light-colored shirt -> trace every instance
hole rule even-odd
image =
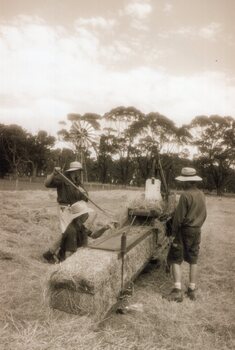
[[[181,195],[174,215],[173,222],[172,231],[173,235],[177,233],[180,227],[185,227],[196,228],[200,229],[203,224],[205,220],[207,215],[205,199],[203,192],[196,188],[195,189],[191,189],[184,191]]]

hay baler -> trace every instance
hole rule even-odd
[[[174,205],[174,196],[167,196],[167,199],[160,199],[160,192],[155,193],[157,200],[153,198],[152,186],[148,187],[146,183],[145,197],[134,203],[128,208],[127,219],[124,225],[120,228],[113,228],[108,235],[104,235],[90,243],[87,247],[81,248],[69,258],[59,265],[55,265],[48,281],[50,301],[51,307],[67,312],[82,315],[87,315],[96,320],[101,320],[118,302],[121,294],[140,273],[149,262],[150,260],[159,258],[167,247],[168,243],[168,239],[166,233],[166,222],[170,217],[173,211]],[[159,183],[151,180],[151,185],[157,185],[160,191]],[[148,192],[152,198],[148,200]]]

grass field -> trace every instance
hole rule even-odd
[[[0,350],[79,350],[107,349],[155,350],[211,349],[221,350],[234,349],[235,323],[234,261],[235,241],[234,229],[235,225],[235,198],[227,198],[207,197],[208,217],[203,229],[199,266],[198,291],[198,298],[196,302],[192,302],[185,298],[183,303],[170,303],[161,297],[172,288],[171,276],[166,274],[163,268],[154,268],[139,277],[135,284],[134,293],[129,304],[139,305],[138,309],[125,315],[112,314],[100,324],[95,324],[87,318],[68,314],[50,309],[47,304],[45,281],[51,270],[51,266],[42,261],[41,255],[58,234],[59,230],[56,212],[56,200],[55,191],[0,191],[2,207],[0,217],[1,226],[0,237],[1,241],[0,256]],[[127,202],[137,195],[137,191],[101,191],[90,193],[91,197],[97,204],[114,212],[118,218],[125,209]],[[183,265],[184,278],[183,283],[186,289],[188,265]],[[105,218],[99,215],[96,220],[97,225],[104,222]]]

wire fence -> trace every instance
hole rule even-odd
[[[0,179],[0,190],[4,190],[8,191],[15,190],[48,190],[44,185],[45,177],[38,177],[34,178],[28,177],[19,177],[17,180],[9,177],[10,178],[4,179]],[[89,191],[115,190],[135,190],[137,191],[144,190],[144,187],[130,186],[118,184],[106,184],[91,182],[85,182],[84,187]]]

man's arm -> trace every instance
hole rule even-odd
[[[58,182],[59,178],[58,180],[58,175],[57,170],[59,170],[61,169],[56,167],[51,174],[48,175],[44,183],[45,187],[49,188],[53,188],[57,187]]]
[[[172,235],[175,236],[183,222],[185,217],[187,213],[187,203],[186,198],[184,194],[181,194],[176,210],[174,214],[173,222],[172,227]]]

